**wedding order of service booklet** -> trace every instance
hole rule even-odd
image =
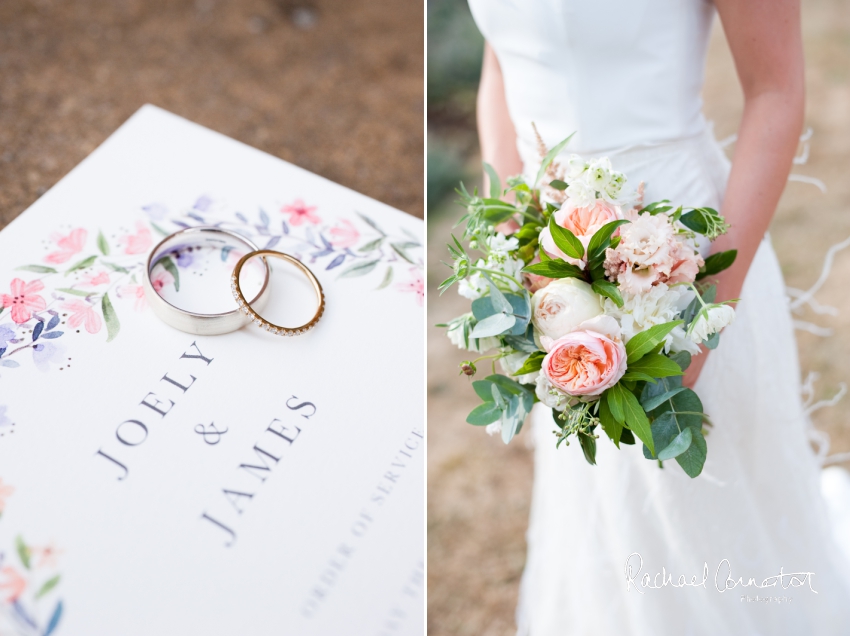
[[[0,233],[0,508],[0,635],[270,634],[390,636],[424,633],[424,406],[423,223],[417,219],[152,106],[145,106],[91,155]],[[314,331],[294,338],[276,336],[251,325],[224,336],[194,336],[167,326],[148,308],[142,288],[144,261],[159,239],[185,226],[214,225],[243,234],[259,246],[293,254],[310,267],[324,287],[328,308]],[[154,286],[188,290],[211,265],[187,253],[166,263],[154,276]],[[287,286],[275,285],[270,303],[286,303]]]

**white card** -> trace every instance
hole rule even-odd
[[[421,634],[424,628],[424,339],[423,222],[296,167],[148,105],[0,234],[0,375],[0,634],[359,634],[379,636]],[[302,259],[318,276],[328,298],[325,315],[313,331],[301,337],[278,337],[251,325],[224,336],[193,336],[165,326],[146,305],[140,288],[142,263],[155,242],[182,225],[220,225]],[[278,316],[311,315],[309,285],[288,272],[275,281],[268,310]],[[159,275],[165,293],[226,271],[207,258],[177,258]],[[233,255],[222,252],[220,262],[233,264]]]

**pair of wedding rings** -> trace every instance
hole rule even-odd
[[[299,260],[285,253],[267,249],[260,249],[251,241],[238,233],[216,227],[192,227],[175,232],[164,239],[152,250],[145,267],[144,288],[147,300],[156,315],[167,324],[182,331],[199,335],[218,335],[235,331],[252,322],[262,329],[275,335],[288,336],[300,335],[312,329],[322,317],[325,307],[325,297],[320,283],[311,270]],[[248,251],[238,261],[230,278],[230,287],[235,303],[234,309],[225,313],[207,314],[184,310],[165,300],[154,287],[152,273],[157,264],[163,259],[187,246]],[[305,324],[294,327],[278,326],[259,315],[268,301],[270,269],[266,257],[282,259],[297,267],[308,278],[315,292],[318,303],[318,307],[313,317]],[[245,264],[253,258],[259,258],[263,269],[262,286],[253,299],[246,300],[240,284],[240,274]]]

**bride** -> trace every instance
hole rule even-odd
[[[519,632],[524,635],[656,634],[846,634],[850,628],[850,566],[834,541],[819,488],[819,466],[807,440],[795,341],[780,268],[766,232],[789,173],[803,121],[804,89],[799,0],[503,0],[469,0],[473,14],[487,41],[477,107],[482,154],[503,178],[522,172],[532,178],[540,162],[532,122],[549,148],[577,130],[567,150],[587,157],[606,156],[635,183],[646,181],[645,202],[668,198],[676,205],[717,207],[733,228],[713,245],[715,250],[738,249],[737,263],[718,277],[718,300],[739,298],[736,322],[725,330],[718,350],[695,357],[684,382],[697,390],[711,419],[708,460],[699,479],[645,460],[638,445],[616,455],[612,445],[599,444],[596,467],[585,463],[578,444],[555,450],[551,415],[539,404],[532,415],[536,466],[527,560],[518,607]],[[714,139],[700,109],[707,42],[715,11],[719,12],[734,58],[746,102],[731,166]]]

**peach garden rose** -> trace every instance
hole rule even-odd
[[[559,226],[570,230],[582,243],[586,248],[595,232],[608,223],[623,218],[623,213],[620,207],[612,204],[602,199],[597,199],[589,205],[581,207],[575,205],[570,201],[565,202],[561,209],[554,213],[554,219]],[[544,227],[540,234],[540,241],[543,248],[552,258],[562,258],[570,262],[576,263],[575,259],[568,258],[555,244],[548,227]]]
[[[572,396],[597,396],[616,384],[625,373],[627,366],[627,356],[624,344],[619,336],[619,326],[613,318],[603,315],[582,323],[577,330],[548,343],[548,352],[542,362],[542,371],[554,388]]]

